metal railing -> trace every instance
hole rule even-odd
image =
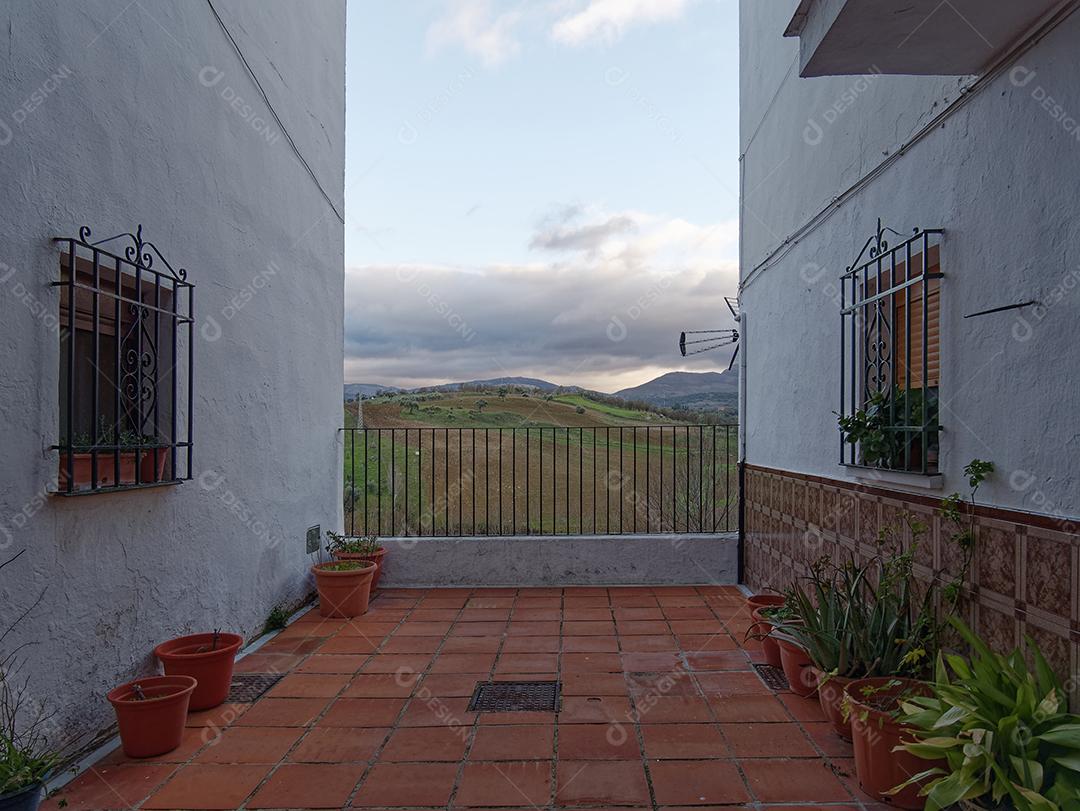
[[[346,532],[353,536],[413,537],[694,533],[729,532],[738,528],[737,425],[604,426],[600,427],[343,429],[345,466],[344,511]]]

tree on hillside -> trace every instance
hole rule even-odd
[[[575,408],[577,414],[582,415],[586,413],[586,409],[582,406],[580,405]]]
[[[488,402],[483,399],[479,399],[476,403],[476,407],[478,411],[482,413],[484,409],[488,406]]]

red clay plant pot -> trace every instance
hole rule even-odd
[[[747,598],[747,603],[752,609],[762,608],[762,607],[783,605],[785,601],[784,595],[774,594],[756,594]]]
[[[384,563],[384,559],[387,551],[385,547],[380,547],[378,551],[372,554],[366,554],[342,552],[334,552],[333,555],[336,560],[351,560],[371,562],[376,564],[376,569],[371,582],[371,592],[377,588],[380,581]]]
[[[167,675],[143,678],[122,685],[109,692],[107,697],[116,713],[123,750],[126,755],[133,758],[155,757],[172,751],[180,745],[191,697],[196,688],[196,680],[190,676]]]
[[[160,644],[153,651],[163,664],[167,676],[192,676],[198,684],[191,698],[190,709],[194,711],[207,709],[218,706],[225,701],[231,685],[235,656],[244,639],[237,633],[202,633],[180,637]]]
[[[838,676],[828,676],[821,670],[813,667],[813,677],[818,689],[818,697],[823,711],[838,736],[847,741],[852,741],[852,736],[850,719],[846,717],[843,709],[845,689],[852,679]]]
[[[781,635],[776,637],[780,650],[782,666],[792,692],[799,696],[807,698],[813,696],[817,689],[811,660],[805,649],[789,637]]]
[[[782,667],[780,648],[774,637],[765,635],[761,640],[761,648],[768,665],[778,668]],[[771,621],[761,614],[762,608],[754,608],[752,615],[756,622],[755,634],[770,634],[774,627]]]
[[[918,796],[920,786],[912,786],[895,795],[888,793],[914,775],[944,763],[925,761],[905,751],[893,751],[902,744],[916,740],[910,728],[898,723],[893,716],[898,707],[900,697],[906,695],[926,695],[929,689],[924,683],[908,679],[879,677],[852,681],[845,689],[846,701],[849,708],[857,779],[863,791],[880,801],[911,811],[918,811],[925,807],[925,799]]]
[[[319,596],[319,609],[322,616],[326,617],[349,618],[362,615],[367,611],[373,577],[378,568],[376,564],[369,561],[358,561],[344,560],[331,563],[323,563],[314,565],[311,570],[316,579]]]

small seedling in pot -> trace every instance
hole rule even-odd
[[[148,700],[140,684],[133,684],[132,691],[134,700],[139,701],[143,701]]]

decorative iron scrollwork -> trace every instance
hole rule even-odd
[[[99,247],[116,240],[127,239],[131,241],[130,245],[124,246],[124,253],[127,260],[132,264],[147,270],[153,270],[155,255],[160,259],[174,279],[185,282],[188,272],[183,268],[175,269],[162,254],[154,243],[144,240],[142,236],[142,225],[138,224],[135,234],[126,232],[92,242],[90,240],[92,233],[90,227],[83,225],[79,230],[79,240],[91,247]]]

